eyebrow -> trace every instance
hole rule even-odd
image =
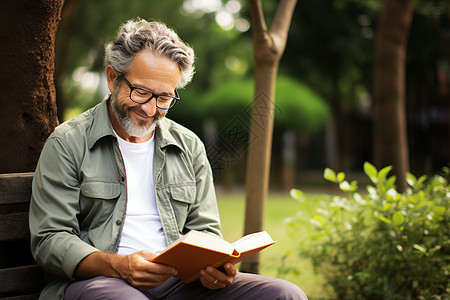
[[[132,84],[133,87],[138,89],[142,89],[152,93],[153,94],[162,95],[173,96],[176,94],[174,92],[174,95],[171,95],[173,94],[167,92],[157,93],[154,92],[150,89],[146,87],[142,87],[137,85],[136,86]]]

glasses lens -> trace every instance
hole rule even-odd
[[[130,95],[131,99],[136,102],[143,103],[153,96],[154,95],[150,92],[146,90],[138,88],[134,88],[136,89],[133,89]]]
[[[159,96],[157,100],[157,103],[158,107],[163,108],[170,108],[174,105],[176,101],[174,98],[167,96]]]

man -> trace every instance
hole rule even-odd
[[[295,285],[282,280],[238,272],[234,265],[228,264],[222,269],[206,268],[197,282],[186,284],[175,278],[177,270],[168,266],[150,262],[156,253],[192,229],[220,235],[220,225],[211,172],[203,144],[192,132],[164,117],[169,109],[179,100],[177,89],[182,88],[191,80],[193,73],[194,52],[174,32],[161,23],[138,20],[129,22],[122,26],[115,41],[106,45],[105,54],[107,82],[111,94],[95,107],[58,127],[48,139],[43,149],[35,174],[30,209],[30,224],[33,254],[38,262],[47,272],[47,285],[41,295],[41,299],[190,299],[206,298],[229,299],[305,299],[303,292]]]

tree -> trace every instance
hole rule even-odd
[[[34,171],[42,147],[46,139],[58,123],[56,115],[55,90],[53,81],[54,61],[54,42],[63,0],[6,0],[0,2],[0,15],[3,25],[0,30],[0,50],[2,54],[0,60],[0,81],[2,85],[0,99],[2,106],[0,121],[1,130],[0,137],[3,145],[0,149],[0,156],[2,160],[0,164],[0,173]]]
[[[374,157],[375,165],[379,168],[389,165],[393,165],[393,173],[397,178],[398,190],[403,191],[407,187],[404,179],[409,168],[409,162],[406,121],[405,102],[405,66],[407,42],[413,14],[414,0],[384,0],[379,18],[376,40],[374,75]]]
[[[278,65],[285,48],[289,28],[293,12],[296,4],[296,0],[282,0],[278,5],[273,23],[269,31],[267,27],[260,0],[249,0],[253,32],[253,47],[255,63],[255,79],[254,96],[251,116],[250,131],[246,177],[246,209],[244,234],[262,230],[263,224],[264,209],[268,191],[269,175],[274,113],[274,92]],[[242,263],[241,269],[246,272],[259,273],[259,256],[255,255]]]

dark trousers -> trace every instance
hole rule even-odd
[[[295,285],[287,281],[279,279],[246,273],[239,273],[235,278],[232,284],[223,289],[215,290],[210,290],[202,286],[200,282],[195,282],[186,284],[175,278],[171,278],[158,287],[142,292],[129,285],[124,281],[119,279],[104,277],[96,277],[91,279],[73,282],[67,288],[65,294],[65,299],[69,300],[76,299],[119,299],[136,300],[140,299],[145,300],[150,299],[154,300],[161,299],[173,300],[216,299],[253,299],[257,300],[294,299],[299,299],[306,300],[307,298],[301,289]]]

